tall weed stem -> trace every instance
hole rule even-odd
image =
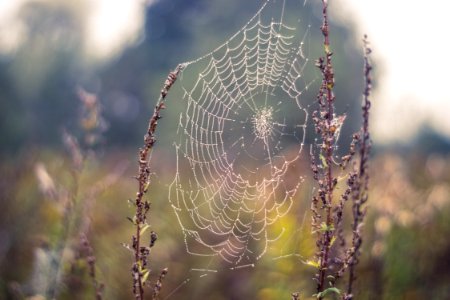
[[[150,232],[150,242],[149,246],[143,246],[142,235],[149,226],[147,222],[147,214],[150,209],[150,202],[143,197],[147,192],[150,185],[150,166],[149,161],[151,152],[156,140],[155,136],[158,120],[161,119],[161,112],[165,107],[165,99],[170,89],[176,80],[178,75],[182,71],[183,65],[179,65],[173,72],[170,72],[160,93],[160,97],[157,103],[152,116],[149,121],[147,132],[144,138],[144,146],[139,150],[138,159],[139,166],[137,178],[138,184],[138,190],[135,197],[134,204],[136,209],[134,218],[132,220],[135,227],[135,235],[132,236],[132,249],[134,252],[134,262],[132,267],[133,289],[133,293],[136,300],[144,300],[144,286],[150,273],[148,266],[148,260],[151,248],[154,244],[157,236],[155,232]],[[153,298],[156,298],[162,285],[162,280],[167,273],[167,269],[164,269],[154,288]]]

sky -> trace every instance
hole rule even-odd
[[[406,142],[424,126],[429,126],[450,139],[450,93],[446,93],[446,88],[450,83],[449,75],[450,63],[446,52],[450,46],[450,39],[447,38],[449,25],[445,22],[450,8],[450,0],[428,0],[427,2],[414,0],[330,0],[332,16],[354,27],[359,37],[367,32],[374,52],[375,68],[378,75],[373,96],[372,133],[376,143]],[[110,0],[83,0],[85,11],[85,18],[86,53],[101,59],[112,57],[144,36],[142,31],[145,23],[145,8],[157,0],[116,0],[112,6]],[[26,36],[23,25],[17,17],[18,7],[29,0],[0,0],[0,53],[13,52]],[[41,2],[64,3],[54,0],[36,0]]]
[[[372,98],[374,105],[372,125],[374,140],[381,143],[404,142],[411,138],[418,130],[427,125],[450,139],[450,93],[446,93],[446,89],[450,84],[450,60],[447,56],[447,52],[450,46],[448,18],[448,13],[450,9],[450,1],[444,0],[430,0],[426,1],[410,0],[336,0],[332,7],[336,17],[347,22],[354,22],[358,35],[368,34],[370,39],[374,55],[378,76],[374,93]]]

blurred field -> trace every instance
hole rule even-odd
[[[16,159],[1,164],[1,189],[2,209],[0,215],[0,262],[2,299],[20,299],[37,295],[44,290],[49,270],[48,257],[65,236],[66,249],[64,255],[61,299],[93,298],[93,293],[85,262],[75,257],[81,228],[85,228],[97,256],[98,279],[105,284],[105,299],[128,299],[131,294],[131,253],[120,245],[130,241],[132,226],[125,218],[132,213],[127,201],[135,190],[135,180],[131,178],[136,168],[132,152],[110,153],[101,157],[87,159],[78,175],[74,174],[70,155],[52,150],[35,149],[23,153]],[[440,154],[421,155],[417,154],[403,155],[382,152],[371,161],[371,185],[369,213],[364,230],[364,250],[357,283],[358,299],[447,299],[450,294],[450,242],[447,238],[450,232],[450,158]],[[167,179],[160,175],[154,175],[149,195],[152,205],[149,222],[160,237],[151,255],[152,276],[156,276],[163,267],[169,267],[169,274],[164,285],[161,299],[197,299],[289,299],[291,292],[300,290],[306,296],[313,294],[312,269],[303,263],[314,251],[314,243],[309,228],[309,197],[312,192],[306,163],[300,170],[308,175],[294,209],[277,225],[286,229],[285,235],[271,246],[267,254],[255,267],[234,271],[223,271],[200,278],[201,272],[192,272],[191,268],[207,268],[209,262],[186,254],[181,233],[167,199]],[[63,201],[77,202],[77,213],[70,214],[72,228],[62,228],[67,217],[62,209]],[[153,159],[154,174],[167,174],[164,160]],[[79,183],[74,182],[75,176],[79,176]]]

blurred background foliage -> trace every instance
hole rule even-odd
[[[136,155],[159,92],[168,72],[181,62],[193,59],[219,45],[244,24],[260,6],[260,1],[173,0],[152,2],[142,8],[145,13],[143,28],[136,39],[107,59],[99,59],[87,54],[83,33],[86,25],[86,7],[63,1],[23,1],[18,16],[27,32],[22,43],[11,53],[3,53],[0,57],[0,224],[0,299],[18,299],[46,294],[53,281],[62,282],[59,299],[87,299],[95,297],[85,262],[78,257],[79,233],[86,232],[97,256],[97,277],[105,286],[105,299],[129,299],[131,295],[131,253],[120,245],[129,242],[133,228],[125,218],[133,213],[127,201],[136,192],[136,183],[132,178],[137,171]],[[359,268],[358,299],[449,299],[450,295],[450,221],[450,142],[425,127],[410,145],[375,146],[371,169],[371,188],[369,212],[365,227],[364,252]],[[315,247],[309,224],[309,210],[312,186],[307,155],[292,172],[306,177],[292,211],[276,225],[287,230],[282,238],[270,246],[267,255],[254,267],[232,272],[224,271],[203,277],[191,268],[208,268],[208,262],[186,254],[183,237],[167,198],[167,186],[174,177],[174,158],[167,155],[178,116],[169,109],[181,100],[180,90],[173,89],[158,131],[160,138],[152,159],[153,180],[149,196],[152,204],[150,223],[159,236],[151,255],[152,275],[155,279],[163,267],[170,268],[160,299],[289,299],[292,292],[299,291],[306,297],[314,293],[313,269],[302,263],[313,255]],[[334,22],[332,29],[338,111],[348,115],[341,136],[342,145],[347,145],[352,133],[359,128],[362,85],[361,45],[350,29]],[[312,26],[309,58],[316,59],[320,54],[320,9],[313,5],[300,11],[288,10]],[[80,153],[70,137],[67,133],[73,134],[79,141]],[[63,254],[62,264],[55,265],[58,250]]]

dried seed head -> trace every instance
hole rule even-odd
[[[153,247],[158,237],[156,233],[157,232],[151,231],[150,236],[150,248]]]

